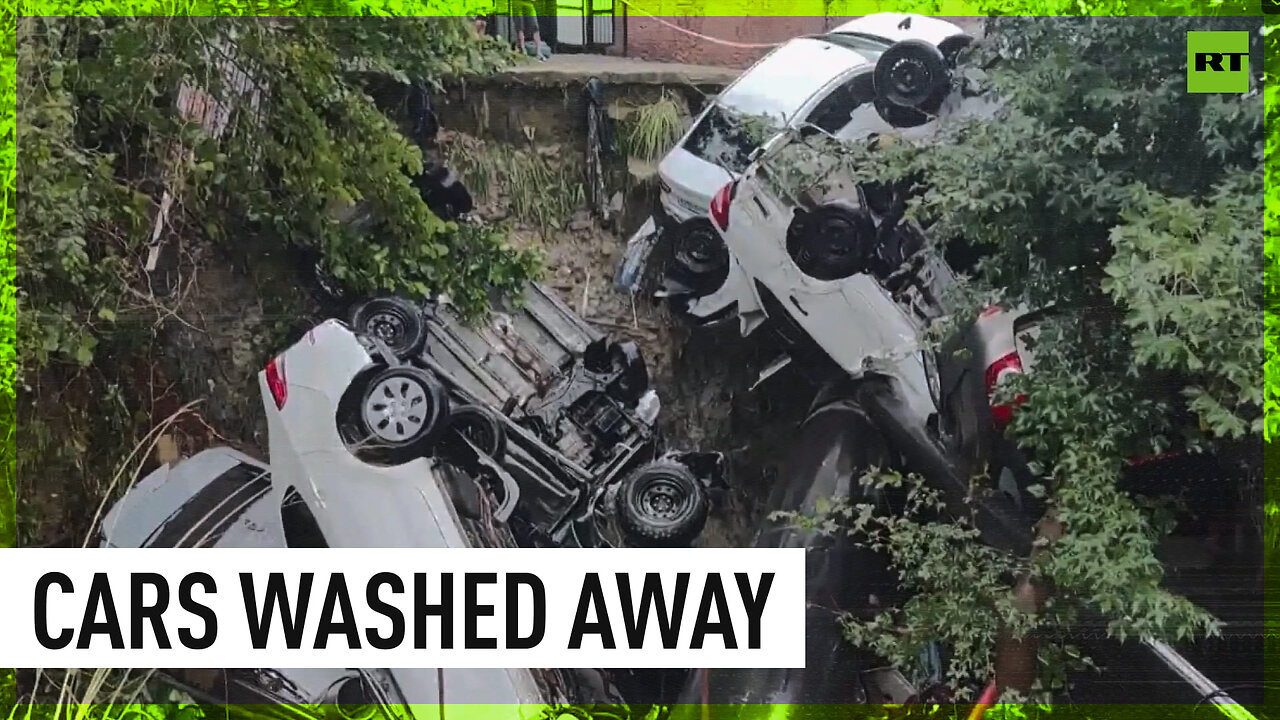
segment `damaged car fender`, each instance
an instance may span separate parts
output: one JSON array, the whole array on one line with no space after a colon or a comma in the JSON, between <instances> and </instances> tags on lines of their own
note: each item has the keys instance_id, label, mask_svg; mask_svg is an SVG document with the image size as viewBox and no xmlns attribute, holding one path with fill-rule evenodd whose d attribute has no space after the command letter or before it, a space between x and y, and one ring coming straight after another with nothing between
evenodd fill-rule
<instances>
[{"instance_id":1,"label":"damaged car fender","mask_svg":"<svg viewBox=\"0 0 1280 720\"><path fill-rule=\"evenodd\" d=\"M764 311L760 298L749 277L737 259L730 255L727 279L720 288L706 296L688 299L682 313L699 326L712 326L722 322L727 322L735 317L739 319L741 335L747 336L756 330L764 321ZM678 298L689 290L668 280L663 289L658 293L658 297Z\"/></svg>"}]
</instances>

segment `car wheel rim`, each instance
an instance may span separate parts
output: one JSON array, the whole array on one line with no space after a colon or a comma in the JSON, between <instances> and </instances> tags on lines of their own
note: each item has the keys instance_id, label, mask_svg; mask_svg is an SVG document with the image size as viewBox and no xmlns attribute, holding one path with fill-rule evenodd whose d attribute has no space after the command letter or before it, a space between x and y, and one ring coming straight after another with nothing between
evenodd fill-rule
<instances>
[{"instance_id":1,"label":"car wheel rim","mask_svg":"<svg viewBox=\"0 0 1280 720\"><path fill-rule=\"evenodd\" d=\"M906 58L902 58L895 63L889 73L892 94L897 101L908 105L925 93L933 82L933 76L928 67L917 60Z\"/></svg>"},{"instance_id":2,"label":"car wheel rim","mask_svg":"<svg viewBox=\"0 0 1280 720\"><path fill-rule=\"evenodd\" d=\"M397 313L387 311L373 314L368 320L371 334L394 348L406 334L405 319Z\"/></svg>"},{"instance_id":3,"label":"car wheel rim","mask_svg":"<svg viewBox=\"0 0 1280 720\"><path fill-rule=\"evenodd\" d=\"M670 524L676 521L686 512L691 499L676 482L665 478L651 480L642 490L638 499L638 503L647 519L663 524Z\"/></svg>"},{"instance_id":4,"label":"car wheel rim","mask_svg":"<svg viewBox=\"0 0 1280 720\"><path fill-rule=\"evenodd\" d=\"M393 377L382 380L373 387L364 406L364 419L373 434L384 441L403 442L417 436L425 426L430 408L430 404L425 387L411 379L403 377Z\"/></svg>"}]
</instances>

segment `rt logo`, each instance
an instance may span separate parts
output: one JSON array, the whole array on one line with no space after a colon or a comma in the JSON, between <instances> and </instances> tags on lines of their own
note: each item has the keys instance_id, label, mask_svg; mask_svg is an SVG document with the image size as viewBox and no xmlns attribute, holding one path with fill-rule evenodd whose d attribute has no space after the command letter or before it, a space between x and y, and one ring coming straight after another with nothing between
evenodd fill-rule
<instances>
[{"instance_id":1,"label":"rt logo","mask_svg":"<svg viewBox=\"0 0 1280 720\"><path fill-rule=\"evenodd\" d=\"M1245 31L1201 31L1188 33L1188 71L1187 92L1192 93L1245 93L1249 91L1250 70L1249 63L1249 33Z\"/></svg>"}]
</instances>

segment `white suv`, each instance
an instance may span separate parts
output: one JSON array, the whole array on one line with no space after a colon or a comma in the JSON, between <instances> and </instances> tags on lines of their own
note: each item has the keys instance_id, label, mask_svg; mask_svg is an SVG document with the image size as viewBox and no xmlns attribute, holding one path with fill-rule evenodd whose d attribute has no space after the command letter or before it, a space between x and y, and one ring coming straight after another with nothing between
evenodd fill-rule
<instances>
[{"instance_id":1,"label":"white suv","mask_svg":"<svg viewBox=\"0 0 1280 720\"><path fill-rule=\"evenodd\" d=\"M698 116L690 129L659 165L661 211L675 223L706 215L708 204L716 190L744 171L760 139L743 118L760 117L779 129L812 123L837 133L851 121L849 114L869 90L870 73L879 57L894 43L904 40L920 40L951 54L970 41L961 28L949 22L925 16L880 12L853 20L823 35L795 38L772 50L730 85Z\"/></svg>"}]
</instances>

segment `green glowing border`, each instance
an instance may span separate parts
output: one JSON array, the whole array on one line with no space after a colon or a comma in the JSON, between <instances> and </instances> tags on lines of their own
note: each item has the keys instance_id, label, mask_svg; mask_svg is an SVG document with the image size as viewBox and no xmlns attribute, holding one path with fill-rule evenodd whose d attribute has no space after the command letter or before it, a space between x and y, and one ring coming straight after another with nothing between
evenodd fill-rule
<instances>
[{"instance_id":1,"label":"green glowing border","mask_svg":"<svg viewBox=\"0 0 1280 720\"><path fill-rule=\"evenodd\" d=\"M13 210L16 171L15 96L16 73L15 54L16 18L21 15L264 15L371 14L393 16L430 15L464 15L475 11L476 0L350 0L346 2L309 3L290 0L276 2L187 0L98 1L52 0L40 1L0 0L0 17L5 35L0 54L0 79L3 83L0 107L0 269L0 548L15 543L14 499L15 351L15 233ZM1060 14L1067 3L1048 0L670 0L623 0L630 15L643 16L849 16L899 9L933 15ZM1074 13L1105 15L1260 15L1259 0L1241 4L1216 1L1184 3L1171 0L1079 0L1070 4ZM1053 718L1107 718L1120 714L1128 720L1180 717L1188 714L1188 706L1124 705L1053 707ZM510 706L449 704L438 708L452 720L492 720L533 717L535 712ZM86 717L90 708L78 706L28 708L10 715L12 685L5 685L12 676L0 671L0 718L47 717ZM843 707L826 717L846 719L884 717L883 709L871 707ZM1265 241L1268 251L1277 249L1275 219L1269 211L1265 221ZM1279 207L1276 189L1270 181L1270 161L1268 156L1267 209ZM1269 481L1273 462L1280 461L1268 442L1265 454ZM783 716L781 705L769 712L751 715L757 720ZM1268 600L1267 635L1278 633ZM965 718L968 708L957 708L946 716ZM1266 25L1280 24L1280 15L1265 17ZM101 718L112 713L99 706L93 714ZM1271 567L1266 572L1269 600L1272 586ZM1280 378L1265 378L1269 391ZM1276 110L1268 96L1267 116ZM1280 59L1267 55L1268 68ZM1279 299L1266 297L1267 308ZM702 717L729 717L715 712ZM1278 130L1269 126L1268 139ZM988 716L1013 717L1000 712Z\"/></svg>"}]
</instances>

